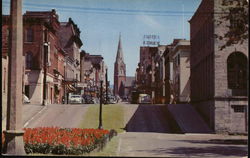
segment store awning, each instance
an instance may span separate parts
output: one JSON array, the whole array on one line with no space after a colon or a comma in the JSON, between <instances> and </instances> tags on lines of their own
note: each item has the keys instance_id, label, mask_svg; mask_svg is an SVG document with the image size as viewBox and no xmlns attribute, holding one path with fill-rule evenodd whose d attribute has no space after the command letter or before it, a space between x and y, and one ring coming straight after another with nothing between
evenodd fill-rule
<instances>
[{"instance_id":1,"label":"store awning","mask_svg":"<svg viewBox=\"0 0 250 158\"><path fill-rule=\"evenodd\" d=\"M69 92L74 92L78 90L70 84L67 84L66 86L66 90Z\"/></svg>"}]
</instances>

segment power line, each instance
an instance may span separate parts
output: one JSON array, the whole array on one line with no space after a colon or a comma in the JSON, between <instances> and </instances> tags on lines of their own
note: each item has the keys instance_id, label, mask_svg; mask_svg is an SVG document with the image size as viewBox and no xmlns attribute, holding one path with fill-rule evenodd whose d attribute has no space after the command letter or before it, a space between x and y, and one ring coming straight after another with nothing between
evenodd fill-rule
<instances>
[{"instance_id":1,"label":"power line","mask_svg":"<svg viewBox=\"0 0 250 158\"><path fill-rule=\"evenodd\" d=\"M58 5L60 6L45 4L39 4L39 5L31 3L24 3L24 8L29 8L29 7L42 9L55 8L58 10L66 12L77 12L88 13L105 14L124 15L140 15L159 16L183 16L184 13L186 16L190 16L195 12L185 11L187 12L175 11L164 11L146 10L139 10L121 9L102 8L92 8L82 7L68 6ZM4 1L3 3L9 5L9 3Z\"/></svg>"}]
</instances>

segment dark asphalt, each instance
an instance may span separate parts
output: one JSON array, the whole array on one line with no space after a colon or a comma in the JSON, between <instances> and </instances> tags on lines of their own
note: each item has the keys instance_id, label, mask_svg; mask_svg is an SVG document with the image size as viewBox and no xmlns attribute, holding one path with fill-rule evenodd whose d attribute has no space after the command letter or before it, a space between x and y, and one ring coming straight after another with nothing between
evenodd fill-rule
<instances>
[{"instance_id":1,"label":"dark asphalt","mask_svg":"<svg viewBox=\"0 0 250 158\"><path fill-rule=\"evenodd\" d=\"M166 105L158 105L140 104L137 109L131 118L128 122L126 126L126 131L129 132L148 132L167 133L171 133L170 126L170 121L167 116L168 114Z\"/></svg>"}]
</instances>

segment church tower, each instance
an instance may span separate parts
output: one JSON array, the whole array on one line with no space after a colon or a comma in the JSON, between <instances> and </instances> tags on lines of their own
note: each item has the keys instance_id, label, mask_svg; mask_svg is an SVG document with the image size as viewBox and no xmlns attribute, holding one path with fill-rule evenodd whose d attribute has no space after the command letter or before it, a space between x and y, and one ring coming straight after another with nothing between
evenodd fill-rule
<instances>
[{"instance_id":1,"label":"church tower","mask_svg":"<svg viewBox=\"0 0 250 158\"><path fill-rule=\"evenodd\" d=\"M114 66L114 95L120 95L118 96L123 97L124 93L125 84L126 78L126 66L124 62L122 47L121 40L121 35L119 35L119 39L118 48L117 52L116 59Z\"/></svg>"}]
</instances>

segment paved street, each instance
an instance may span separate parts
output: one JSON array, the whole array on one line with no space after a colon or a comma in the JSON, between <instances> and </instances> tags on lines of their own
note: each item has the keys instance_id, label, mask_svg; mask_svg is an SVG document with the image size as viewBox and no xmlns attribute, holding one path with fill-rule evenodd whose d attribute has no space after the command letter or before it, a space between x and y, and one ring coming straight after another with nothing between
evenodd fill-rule
<instances>
[{"instance_id":1,"label":"paved street","mask_svg":"<svg viewBox=\"0 0 250 158\"><path fill-rule=\"evenodd\" d=\"M169 126L173 122L165 115L169 115L166 110L166 105L148 105L128 104L124 103L122 104L125 109L125 125L127 122L127 132L118 134L119 139L117 151L117 156L152 157L212 157L231 157L233 158L238 157L242 157L247 155L247 136L235 136L212 134L174 134ZM174 116L177 117L178 115Z\"/></svg>"},{"instance_id":2,"label":"paved street","mask_svg":"<svg viewBox=\"0 0 250 158\"><path fill-rule=\"evenodd\" d=\"M248 148L246 142L247 136L230 136L210 134L172 134L140 132L126 132L118 135L119 139L117 154L120 156L158 157L198 157L208 157L212 158L217 157L224 158L233 158L247 156L247 152Z\"/></svg>"},{"instance_id":3,"label":"paved street","mask_svg":"<svg viewBox=\"0 0 250 158\"><path fill-rule=\"evenodd\" d=\"M41 114L37 114L33 119L29 121L26 127L47 127L56 126L64 128L74 128L78 127L83 118L84 114L85 113L87 108L90 105L82 104L72 104L67 105L63 104L55 104L53 105L48 105L47 108L45 108Z\"/></svg>"},{"instance_id":4,"label":"paved street","mask_svg":"<svg viewBox=\"0 0 250 158\"><path fill-rule=\"evenodd\" d=\"M124 106L126 109L128 105L129 106L128 109L131 107L138 108L134 111L129 110L132 112L133 112L132 118L130 114L130 118L127 123L126 130L128 132L150 132L167 133L171 133L168 120L169 121L166 116L167 116L167 110L165 105L157 105L143 104L138 106L138 105L131 104L127 104L127 106Z\"/></svg>"}]
</instances>

